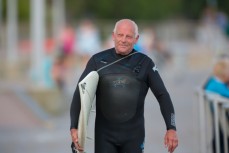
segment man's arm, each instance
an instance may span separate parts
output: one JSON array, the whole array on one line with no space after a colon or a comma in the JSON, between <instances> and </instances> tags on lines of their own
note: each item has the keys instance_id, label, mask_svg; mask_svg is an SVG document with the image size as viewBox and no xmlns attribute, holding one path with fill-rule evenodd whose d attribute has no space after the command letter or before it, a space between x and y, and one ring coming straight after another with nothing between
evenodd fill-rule
<instances>
[{"instance_id":1,"label":"man's arm","mask_svg":"<svg viewBox=\"0 0 229 153\"><path fill-rule=\"evenodd\" d=\"M77 84L76 89L74 93L71 105L70 112L71 124L70 129L73 129L71 128L77 129L78 126L78 122L80 111L81 106L80 101L80 95L79 90L78 83L82 80L92 71L96 70L95 62L94 61L93 56L88 62L86 67L84 71L79 79L79 80Z\"/></svg>"},{"instance_id":2,"label":"man's arm","mask_svg":"<svg viewBox=\"0 0 229 153\"><path fill-rule=\"evenodd\" d=\"M155 64L152 61L149 65L148 72L148 80L149 86L151 90L154 94L156 98L159 103L161 111L162 114L166 124L167 130L174 129L172 130L176 130L175 119L175 114L173 105L169 94L166 89L162 80L159 74Z\"/></svg>"},{"instance_id":3,"label":"man's arm","mask_svg":"<svg viewBox=\"0 0 229 153\"><path fill-rule=\"evenodd\" d=\"M149 86L151 90L154 94L156 98L159 103L161 111L162 114L166 125L167 131L165 135L164 142L165 146L168 147L168 151L171 153L174 151L178 144L178 140L176 132L175 113L173 105L169 94L165 87L163 82L158 72L156 65L151 61L148 68L148 80Z\"/></svg>"},{"instance_id":4,"label":"man's arm","mask_svg":"<svg viewBox=\"0 0 229 153\"><path fill-rule=\"evenodd\" d=\"M80 101L80 96L78 84L77 85L76 90L75 90L72 101L70 110L70 114L71 124L70 129L71 133L72 141L75 145L78 150L82 150L82 149L78 144L78 123L81 106ZM78 83L88 74L92 71L96 70L96 66L92 56L92 58L88 61L88 62L86 67L79 80Z\"/></svg>"}]
</instances>

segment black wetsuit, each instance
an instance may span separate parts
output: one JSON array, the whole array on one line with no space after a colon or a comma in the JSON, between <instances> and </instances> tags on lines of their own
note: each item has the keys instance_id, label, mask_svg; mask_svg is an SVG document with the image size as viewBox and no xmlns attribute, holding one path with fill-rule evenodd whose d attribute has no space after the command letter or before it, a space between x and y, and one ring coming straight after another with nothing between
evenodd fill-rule
<instances>
[{"instance_id":1,"label":"black wetsuit","mask_svg":"<svg viewBox=\"0 0 229 153\"><path fill-rule=\"evenodd\" d=\"M149 88L151 89L158 101L166 124L167 130L172 129L176 130L174 110L170 97L158 73L156 66L149 57L141 53L136 53L110 66L99 71L99 81L96 94L96 110L95 133L95 153L142 153L144 148L144 139L145 135L144 120L144 101ZM98 69L125 56L116 54L115 50L113 47L112 49L106 50L96 54L90 59L80 79L80 81L90 72ZM80 109L80 100L79 89L77 87L73 97L71 108L71 128L77 128ZM133 50L132 53L137 51Z\"/></svg>"}]
</instances>

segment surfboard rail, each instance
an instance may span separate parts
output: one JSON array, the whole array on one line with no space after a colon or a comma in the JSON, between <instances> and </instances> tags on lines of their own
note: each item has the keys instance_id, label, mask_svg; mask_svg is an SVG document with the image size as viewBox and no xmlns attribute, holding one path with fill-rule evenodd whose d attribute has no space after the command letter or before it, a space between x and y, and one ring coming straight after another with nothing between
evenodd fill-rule
<instances>
[{"instance_id":1,"label":"surfboard rail","mask_svg":"<svg viewBox=\"0 0 229 153\"><path fill-rule=\"evenodd\" d=\"M78 128L78 141L80 146L85 149L85 144L87 136L87 129L89 118L90 113L92 108L92 106L96 93L96 91L99 79L99 75L98 75L97 71L92 71L81 81L78 83L80 93L81 107L79 119Z\"/></svg>"}]
</instances>

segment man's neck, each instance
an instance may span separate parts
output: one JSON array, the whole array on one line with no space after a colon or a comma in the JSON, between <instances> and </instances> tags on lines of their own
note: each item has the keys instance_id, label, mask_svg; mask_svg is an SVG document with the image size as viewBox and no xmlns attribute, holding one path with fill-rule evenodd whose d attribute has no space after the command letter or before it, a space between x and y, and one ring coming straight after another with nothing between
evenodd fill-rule
<instances>
[{"instance_id":1,"label":"man's neck","mask_svg":"<svg viewBox=\"0 0 229 153\"><path fill-rule=\"evenodd\" d=\"M118 52L115 48L115 53L120 56L125 56L130 54L131 52L132 54L133 49L130 51L124 53L122 52Z\"/></svg>"}]
</instances>

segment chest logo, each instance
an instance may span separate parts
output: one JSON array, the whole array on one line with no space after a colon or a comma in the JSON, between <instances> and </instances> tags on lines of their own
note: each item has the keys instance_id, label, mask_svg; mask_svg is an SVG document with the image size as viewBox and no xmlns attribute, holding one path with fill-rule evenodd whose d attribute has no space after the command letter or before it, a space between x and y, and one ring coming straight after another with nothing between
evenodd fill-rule
<instances>
[{"instance_id":1,"label":"chest logo","mask_svg":"<svg viewBox=\"0 0 229 153\"><path fill-rule=\"evenodd\" d=\"M120 87L125 88L127 84L128 85L129 84L128 80L124 78L118 78L118 79L113 81L113 86L116 87Z\"/></svg>"}]
</instances>

